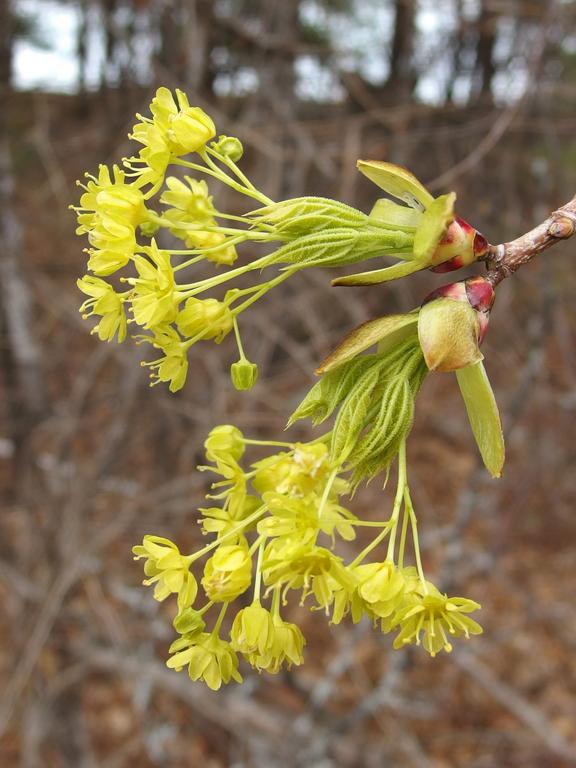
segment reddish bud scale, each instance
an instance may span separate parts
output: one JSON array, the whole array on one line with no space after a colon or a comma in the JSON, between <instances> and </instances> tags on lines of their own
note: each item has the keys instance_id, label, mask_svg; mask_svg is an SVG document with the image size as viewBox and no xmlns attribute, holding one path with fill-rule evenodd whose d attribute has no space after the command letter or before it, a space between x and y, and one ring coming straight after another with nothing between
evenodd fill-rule
<instances>
[{"instance_id":1,"label":"reddish bud scale","mask_svg":"<svg viewBox=\"0 0 576 768\"><path fill-rule=\"evenodd\" d=\"M486 255L490 246L485 237L463 219L457 217L449 226L440 241L432 260L437 265L431 268L434 273L443 273L450 272L472 263Z\"/></svg>"},{"instance_id":2,"label":"reddish bud scale","mask_svg":"<svg viewBox=\"0 0 576 768\"><path fill-rule=\"evenodd\" d=\"M484 311L489 312L493 305L495 298L495 294L494 289L490 282L480 275L466 280L464 284L467 298L473 308L479 311Z\"/></svg>"}]
</instances>

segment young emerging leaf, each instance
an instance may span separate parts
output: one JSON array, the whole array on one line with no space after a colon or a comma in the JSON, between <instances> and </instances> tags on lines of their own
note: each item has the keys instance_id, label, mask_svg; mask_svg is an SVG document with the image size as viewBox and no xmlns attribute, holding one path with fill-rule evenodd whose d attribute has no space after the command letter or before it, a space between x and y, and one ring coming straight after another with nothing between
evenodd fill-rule
<instances>
[{"instance_id":1,"label":"young emerging leaf","mask_svg":"<svg viewBox=\"0 0 576 768\"><path fill-rule=\"evenodd\" d=\"M371 320L361 325L349 333L338 346L321 364L316 370L316 374L324 374L343 364L370 347L380 342L385 344L387 349L399 343L413 333L416 334L416 325L418 321L418 311L414 313L395 315L391 315ZM379 352L386 351L379 347Z\"/></svg>"},{"instance_id":2,"label":"young emerging leaf","mask_svg":"<svg viewBox=\"0 0 576 768\"><path fill-rule=\"evenodd\" d=\"M448 226L454 219L454 205L456 198L455 192L438 197L429 204L422 217L414 238L414 258L418 261L427 262L431 260L442 237Z\"/></svg>"},{"instance_id":3,"label":"young emerging leaf","mask_svg":"<svg viewBox=\"0 0 576 768\"><path fill-rule=\"evenodd\" d=\"M356 165L360 171L379 187L392 196L403 201L413 208L426 209L434 200L432 196L411 172L400 166L382 161L367 161L359 160Z\"/></svg>"},{"instance_id":4,"label":"young emerging leaf","mask_svg":"<svg viewBox=\"0 0 576 768\"><path fill-rule=\"evenodd\" d=\"M364 373L378 358L374 355L368 355L363 357L350 360L324 375L322 379L313 386L289 419L287 427L291 426L295 421L306 418L310 418L315 426L321 423L330 416L339 403L346 397L358 380Z\"/></svg>"},{"instance_id":5,"label":"young emerging leaf","mask_svg":"<svg viewBox=\"0 0 576 768\"><path fill-rule=\"evenodd\" d=\"M495 398L483 364L481 361L455 371L466 408L472 430L485 465L493 477L501 477L505 454L504 441L499 413Z\"/></svg>"},{"instance_id":6,"label":"young emerging leaf","mask_svg":"<svg viewBox=\"0 0 576 768\"><path fill-rule=\"evenodd\" d=\"M406 437L412 425L414 408L414 397L409 384L405 379L398 377L390 381L382 393L379 406L365 435L357 441L350 464L355 467L370 460L371 457L380 456L383 461L391 461L397 453L401 440Z\"/></svg>"},{"instance_id":7,"label":"young emerging leaf","mask_svg":"<svg viewBox=\"0 0 576 768\"><path fill-rule=\"evenodd\" d=\"M373 219L399 227L417 229L422 217L421 211L415 209L404 205L400 205L385 198L377 200L370 213L368 218Z\"/></svg>"},{"instance_id":8,"label":"young emerging leaf","mask_svg":"<svg viewBox=\"0 0 576 768\"><path fill-rule=\"evenodd\" d=\"M379 366L374 366L359 379L344 402L336 419L332 433L331 448L331 457L335 465L340 465L345 462L353 449L364 426L372 402L374 390L381 374Z\"/></svg>"}]
</instances>

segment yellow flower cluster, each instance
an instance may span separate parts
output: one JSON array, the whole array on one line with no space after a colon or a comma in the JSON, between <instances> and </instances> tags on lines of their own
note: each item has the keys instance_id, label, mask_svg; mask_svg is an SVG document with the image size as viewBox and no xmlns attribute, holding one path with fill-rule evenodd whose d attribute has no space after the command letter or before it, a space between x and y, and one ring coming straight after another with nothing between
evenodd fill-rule
<instances>
[{"instance_id":1,"label":"yellow flower cluster","mask_svg":"<svg viewBox=\"0 0 576 768\"><path fill-rule=\"evenodd\" d=\"M229 182L229 176L215 163L235 168L234 157L241 157L241 144L236 138L222 136L209 147L208 143L216 136L213 121L201 108L190 106L185 95L177 90L175 97L167 88L160 88L150 105L151 117L140 117L130 136L142 146L137 155L124 160L124 168L100 166L97 176L87 175L76 211L78 223L77 233L88 237L88 274L78 280L78 287L88 297L80 307L84 318L95 317L97 322L92 331L102 340L123 342L131 325L141 330L133 336L138 343L147 343L160 352L160 357L147 363L153 383L166 382L174 392L184 385L188 367L187 356L189 347L203 339L212 339L218 343L235 328L235 319L245 306L231 306L245 294L241 291L228 291L224 298L200 298L195 295L222 281L221 276L192 284L178 282L179 271L199 261L225 266L231 266L237 258L235 242L247 238L240 230L219 226L216 208L206 182L189 177L166 176L168 166L185 164L183 157L195 152L205 163L198 168ZM161 247L162 229L184 242L186 250ZM156 210L152 204L155 197L161 208ZM259 201L269 201L256 192ZM246 359L240 345L242 363Z\"/></svg>"},{"instance_id":2,"label":"yellow flower cluster","mask_svg":"<svg viewBox=\"0 0 576 768\"><path fill-rule=\"evenodd\" d=\"M217 475L207 498L219 503L200 510L202 531L214 538L204 547L191 555L182 555L175 544L157 536L145 536L142 544L133 548L136 559L145 558L145 584L154 586L154 597L159 601L176 594L178 612L172 624L179 636L170 647L169 667L178 670L186 668L191 680L202 680L213 690L233 680L240 682L240 656L254 669L277 674L283 667L302 664L305 639L299 627L281 616L292 592L299 594L300 605L311 599L311 609L322 609L336 625L349 613L355 623L365 615L384 632L395 632L394 648L420 643L433 656L442 650L450 652L453 639L480 633L482 629L468 614L481 607L471 600L444 595L424 576L418 545L416 522L407 483L405 452L402 445L398 459L398 485L392 516L383 521L358 520L339 500L351 490L344 466L332 463L328 435L310 443L281 443L248 439L235 426L225 425L213 429L204 443L208 464L199 468ZM346 563L335 551L340 540L353 541L357 526L375 527L379 532L352 562ZM270 445L280 450L243 468L247 448L258 451ZM412 533L416 566L404 566L408 527ZM252 599L246 607L239 606L230 622L230 607L252 587ZM372 560L367 558L388 539L385 557ZM198 582L193 573L194 565L207 556L202 572ZM212 630L206 629L206 616L212 610L217 610ZM225 621L229 621L227 638L224 631Z\"/></svg>"},{"instance_id":3,"label":"yellow flower cluster","mask_svg":"<svg viewBox=\"0 0 576 768\"><path fill-rule=\"evenodd\" d=\"M93 331L102 340L123 342L132 323L141 329L133 338L160 351L162 355L147 365L153 383L165 381L174 392L186 383L188 349L201 339L219 342L234 329L240 358L231 368L232 383L239 390L251 389L257 378L257 367L245 357L237 322L237 316L298 270L314 266L336 267L382 256L393 256L401 261L392 267L339 279L342 284L372 283L390 279L424 268L456 269L482 256L486 242L474 229L453 215L454 194L435 198L406 170L384 163L359 161L359 169L397 201L379 200L369 215L332 199L308 197L275 202L257 189L237 164L244 152L238 138L217 134L213 119L200 106L191 106L184 92L160 87L151 102L149 116L138 115L130 137L140 148L111 171L102 164L96 176L87 175L77 212L78 234L88 236L88 274L77 282L79 289L88 296L80 308L84 316L98 319ZM274 250L241 266L208 276L200 273L191 283L179 278L190 267L231 267L237 261L237 246L247 243L275 243ZM258 204L258 208L240 215L218 211L205 179L216 180ZM273 278L241 288L230 286L223 294L204 296L250 272L258 274L263 268L283 265ZM202 176L175 175L180 170ZM169 243L169 235L181 242ZM123 282L131 289L121 291Z\"/></svg>"}]
</instances>

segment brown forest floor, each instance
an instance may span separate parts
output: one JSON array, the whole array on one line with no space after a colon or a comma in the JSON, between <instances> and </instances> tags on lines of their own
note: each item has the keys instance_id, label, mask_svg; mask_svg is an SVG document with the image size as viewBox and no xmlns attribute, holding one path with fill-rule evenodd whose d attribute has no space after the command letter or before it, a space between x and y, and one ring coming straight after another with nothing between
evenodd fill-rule
<instances>
[{"instance_id":1,"label":"brown forest floor","mask_svg":"<svg viewBox=\"0 0 576 768\"><path fill-rule=\"evenodd\" d=\"M447 590L481 601L485 634L434 660L418 650L398 652L366 624L329 628L321 615L298 610L308 641L305 666L276 678L246 674L246 684L214 693L163 667L171 634L169 611L140 586L141 568L131 560L130 549L147 531L170 536L189 549L199 541L195 509L202 504L207 479L196 471L205 434L214 424L231 422L259 437L279 435L288 414L313 380L312 369L347 329L378 313L409 309L446 277L423 274L389 287L335 292L323 271L298 276L259 305L245 323L248 352L261 366L261 380L251 394L234 393L227 379L233 345L195 347L187 389L175 397L159 387L149 390L135 347L98 344L78 315L79 294L73 282L83 269L82 243L74 235L74 220L65 207L77 197L73 182L86 169L123 156L131 112L144 109L149 95L133 96L127 105L115 94L91 98L83 111L68 97L17 96L13 131L18 217L24 228L23 264L34 298L34 331L41 345L46 409L18 446L11 439L20 414L8 412L11 371L4 371L0 409L0 487L3 497L0 534L0 724L10 718L0 745L0 766L65 766L201 768L299 766L359 768L391 766L559 768L576 764L576 558L575 475L576 339L574 244L560 245L501 286L484 352L503 415L508 453L504 479L493 482L480 468L453 377L437 374L423 387L409 450L412 482L429 571ZM328 193L367 208L376 191L354 174L355 152L404 162L424 180L433 179L474 148L495 115L412 107L380 114L311 116L301 122L308 144L293 126L272 125L248 133L247 168L270 196ZM462 212L493 241L519 234L574 192L574 121L558 107L556 114L524 116L478 167L454 180ZM384 498L375 484L359 496L355 509L377 517ZM300 426L293 431L303 439L312 433Z\"/></svg>"}]
</instances>

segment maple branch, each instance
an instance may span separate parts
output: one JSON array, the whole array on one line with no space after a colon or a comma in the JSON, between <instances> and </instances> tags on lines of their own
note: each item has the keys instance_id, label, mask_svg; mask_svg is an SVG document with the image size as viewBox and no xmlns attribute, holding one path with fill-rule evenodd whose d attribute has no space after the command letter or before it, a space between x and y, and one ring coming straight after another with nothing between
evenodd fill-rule
<instances>
[{"instance_id":1,"label":"maple branch","mask_svg":"<svg viewBox=\"0 0 576 768\"><path fill-rule=\"evenodd\" d=\"M572 237L576 232L576 197L550 214L547 219L535 228L510 242L491 246L486 258L488 269L487 278L494 287L503 280L513 274L524 264L528 262L540 253L558 242Z\"/></svg>"}]
</instances>

